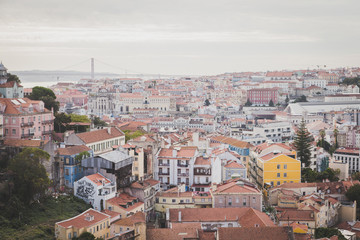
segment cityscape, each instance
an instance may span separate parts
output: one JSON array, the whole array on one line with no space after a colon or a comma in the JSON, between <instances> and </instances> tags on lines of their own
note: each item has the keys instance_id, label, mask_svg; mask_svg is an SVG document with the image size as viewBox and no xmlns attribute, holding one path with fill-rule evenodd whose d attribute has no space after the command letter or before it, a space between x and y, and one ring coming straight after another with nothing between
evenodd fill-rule
<instances>
[{"instance_id":1,"label":"cityscape","mask_svg":"<svg viewBox=\"0 0 360 240\"><path fill-rule=\"evenodd\" d=\"M360 71L357 27L360 23L356 7L360 4L352 0L346 4L339 1L266 1L192 2L144 1L73 2L64 0L64 4L34 0L31 15L25 0L11 1L0 1L0 22L3 32L0 36L0 239L117 240L253 240L257 239L274 240L355 240L360 239Z\"/></svg>"}]
</instances>

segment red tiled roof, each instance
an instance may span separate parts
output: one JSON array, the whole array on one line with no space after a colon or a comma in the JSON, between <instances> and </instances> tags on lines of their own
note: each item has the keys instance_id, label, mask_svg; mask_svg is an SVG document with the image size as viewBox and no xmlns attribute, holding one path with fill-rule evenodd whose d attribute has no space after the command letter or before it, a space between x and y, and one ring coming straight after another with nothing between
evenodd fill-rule
<instances>
[{"instance_id":1,"label":"red tiled roof","mask_svg":"<svg viewBox=\"0 0 360 240\"><path fill-rule=\"evenodd\" d=\"M145 214L142 212L138 212L130 216L119 220L113 223L113 224L123 226L134 226L135 223L145 223Z\"/></svg>"},{"instance_id":2,"label":"red tiled roof","mask_svg":"<svg viewBox=\"0 0 360 240\"><path fill-rule=\"evenodd\" d=\"M86 176L86 178L87 178L94 183L99 186L103 184L103 182L106 184L111 183L111 181L100 174L99 173L95 173L97 174L94 174Z\"/></svg>"},{"instance_id":3,"label":"red tiled roof","mask_svg":"<svg viewBox=\"0 0 360 240\"><path fill-rule=\"evenodd\" d=\"M238 140L230 137L222 136L216 136L211 138L212 141L224 143L233 146L240 148L250 148L252 145L247 142Z\"/></svg>"},{"instance_id":4,"label":"red tiled roof","mask_svg":"<svg viewBox=\"0 0 360 240\"><path fill-rule=\"evenodd\" d=\"M77 145L73 146L64 148L60 148L57 150L60 155L72 155L80 153L86 151L90 151L91 149L84 145Z\"/></svg>"},{"instance_id":5,"label":"red tiled roof","mask_svg":"<svg viewBox=\"0 0 360 240\"><path fill-rule=\"evenodd\" d=\"M132 203L134 199L135 200L138 198L128 195L130 194L124 193L122 193L118 196L107 200L105 201L111 204L116 205L126 211L129 212L134 209L144 204L143 202L139 201L130 206L126 208L122 207L122 205L126 205Z\"/></svg>"},{"instance_id":6,"label":"red tiled roof","mask_svg":"<svg viewBox=\"0 0 360 240\"><path fill-rule=\"evenodd\" d=\"M232 161L232 162L224 166L226 168L241 168L241 169L245 168L243 165L234 161Z\"/></svg>"},{"instance_id":7,"label":"red tiled roof","mask_svg":"<svg viewBox=\"0 0 360 240\"><path fill-rule=\"evenodd\" d=\"M282 227L275 226L271 227L220 227L218 230L218 240L236 240L240 239L243 240L253 240L257 239L266 240L283 240L294 239L292 230L290 233L288 227Z\"/></svg>"},{"instance_id":8,"label":"red tiled roof","mask_svg":"<svg viewBox=\"0 0 360 240\"><path fill-rule=\"evenodd\" d=\"M111 127L110 134L108 133L108 129L104 129L88 132L87 132L76 134L85 144L92 143L109 139L114 138L121 137L119 136L124 136L123 132L118 129L115 127Z\"/></svg>"},{"instance_id":9,"label":"red tiled roof","mask_svg":"<svg viewBox=\"0 0 360 240\"><path fill-rule=\"evenodd\" d=\"M104 213L102 213L93 209L89 209L77 216L70 219L59 222L56 223L56 224L65 228L68 228L73 226L79 229L84 227L91 226L101 221L105 221L108 217L110 220L110 216ZM94 217L88 220L87 221L86 216L90 216Z\"/></svg>"},{"instance_id":10,"label":"red tiled roof","mask_svg":"<svg viewBox=\"0 0 360 240\"><path fill-rule=\"evenodd\" d=\"M199 157L197 157L195 161L194 165L211 165L211 163L209 158L205 158L201 156Z\"/></svg>"}]
</instances>

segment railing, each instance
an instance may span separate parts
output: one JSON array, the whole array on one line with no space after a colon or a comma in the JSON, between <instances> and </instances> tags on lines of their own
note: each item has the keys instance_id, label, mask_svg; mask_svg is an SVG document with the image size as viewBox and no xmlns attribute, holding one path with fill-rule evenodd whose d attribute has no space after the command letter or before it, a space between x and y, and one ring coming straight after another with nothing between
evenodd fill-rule
<instances>
[{"instance_id":1,"label":"railing","mask_svg":"<svg viewBox=\"0 0 360 240\"><path fill-rule=\"evenodd\" d=\"M26 122L22 123L21 122L21 127L29 126L33 126L34 124L34 122L30 122L24 123Z\"/></svg>"},{"instance_id":2,"label":"railing","mask_svg":"<svg viewBox=\"0 0 360 240\"><path fill-rule=\"evenodd\" d=\"M52 124L53 122L53 120L46 120L41 122L43 123L41 124Z\"/></svg>"},{"instance_id":3,"label":"railing","mask_svg":"<svg viewBox=\"0 0 360 240\"><path fill-rule=\"evenodd\" d=\"M170 166L170 164L168 163L160 163L157 165L162 166Z\"/></svg>"},{"instance_id":4,"label":"railing","mask_svg":"<svg viewBox=\"0 0 360 240\"><path fill-rule=\"evenodd\" d=\"M188 177L189 177L189 173L178 173L177 176Z\"/></svg>"},{"instance_id":5,"label":"railing","mask_svg":"<svg viewBox=\"0 0 360 240\"><path fill-rule=\"evenodd\" d=\"M159 175L169 175L169 172L159 172Z\"/></svg>"},{"instance_id":6,"label":"railing","mask_svg":"<svg viewBox=\"0 0 360 240\"><path fill-rule=\"evenodd\" d=\"M190 165L186 164L179 164L178 162L177 166L180 167L188 167Z\"/></svg>"},{"instance_id":7,"label":"railing","mask_svg":"<svg viewBox=\"0 0 360 240\"><path fill-rule=\"evenodd\" d=\"M42 131L43 136L44 135L53 133L52 132L52 130L48 130L50 131Z\"/></svg>"},{"instance_id":8,"label":"railing","mask_svg":"<svg viewBox=\"0 0 360 240\"><path fill-rule=\"evenodd\" d=\"M35 133L30 133L26 134L22 134L21 137L22 138L27 138L35 135L33 134Z\"/></svg>"}]
</instances>

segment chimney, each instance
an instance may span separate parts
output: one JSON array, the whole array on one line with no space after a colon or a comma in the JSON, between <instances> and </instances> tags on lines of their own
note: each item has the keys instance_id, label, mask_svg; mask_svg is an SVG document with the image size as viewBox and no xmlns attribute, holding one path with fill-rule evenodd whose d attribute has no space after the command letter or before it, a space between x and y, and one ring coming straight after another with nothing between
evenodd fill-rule
<instances>
[{"instance_id":1,"label":"chimney","mask_svg":"<svg viewBox=\"0 0 360 240\"><path fill-rule=\"evenodd\" d=\"M107 128L108 135L109 134L111 134L111 127Z\"/></svg>"},{"instance_id":2,"label":"chimney","mask_svg":"<svg viewBox=\"0 0 360 240\"><path fill-rule=\"evenodd\" d=\"M181 222L181 211L179 209L178 214L178 221Z\"/></svg>"}]
</instances>

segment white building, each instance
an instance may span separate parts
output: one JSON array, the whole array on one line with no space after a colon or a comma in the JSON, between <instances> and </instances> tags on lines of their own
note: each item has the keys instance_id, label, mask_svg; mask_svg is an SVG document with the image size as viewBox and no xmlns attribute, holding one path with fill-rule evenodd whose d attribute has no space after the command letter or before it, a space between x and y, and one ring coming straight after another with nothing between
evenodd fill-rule
<instances>
[{"instance_id":1,"label":"white building","mask_svg":"<svg viewBox=\"0 0 360 240\"><path fill-rule=\"evenodd\" d=\"M198 153L197 147L183 147L178 149L172 148L162 148L156 155L154 161L154 178L160 181L161 186L167 188L168 185L178 185L184 183L189 187L193 186L194 167L195 159Z\"/></svg>"},{"instance_id":2,"label":"white building","mask_svg":"<svg viewBox=\"0 0 360 240\"><path fill-rule=\"evenodd\" d=\"M307 88L311 86L315 86L323 88L325 88L327 84L327 81L324 79L304 79L303 82L304 86L302 87Z\"/></svg>"},{"instance_id":3,"label":"white building","mask_svg":"<svg viewBox=\"0 0 360 240\"><path fill-rule=\"evenodd\" d=\"M74 183L74 195L79 198L83 199L86 202L92 205L95 209L100 211L105 209L105 201L112 198L116 196L117 187L116 189L116 183L111 181L100 174L96 173L82 178Z\"/></svg>"},{"instance_id":4,"label":"white building","mask_svg":"<svg viewBox=\"0 0 360 240\"><path fill-rule=\"evenodd\" d=\"M251 137L256 137L258 136L265 137L270 140L274 142L282 142L291 137L291 126L289 122L273 122L271 123L266 123L259 126L255 126L252 130L253 131L243 131L243 135L245 135Z\"/></svg>"}]
</instances>

